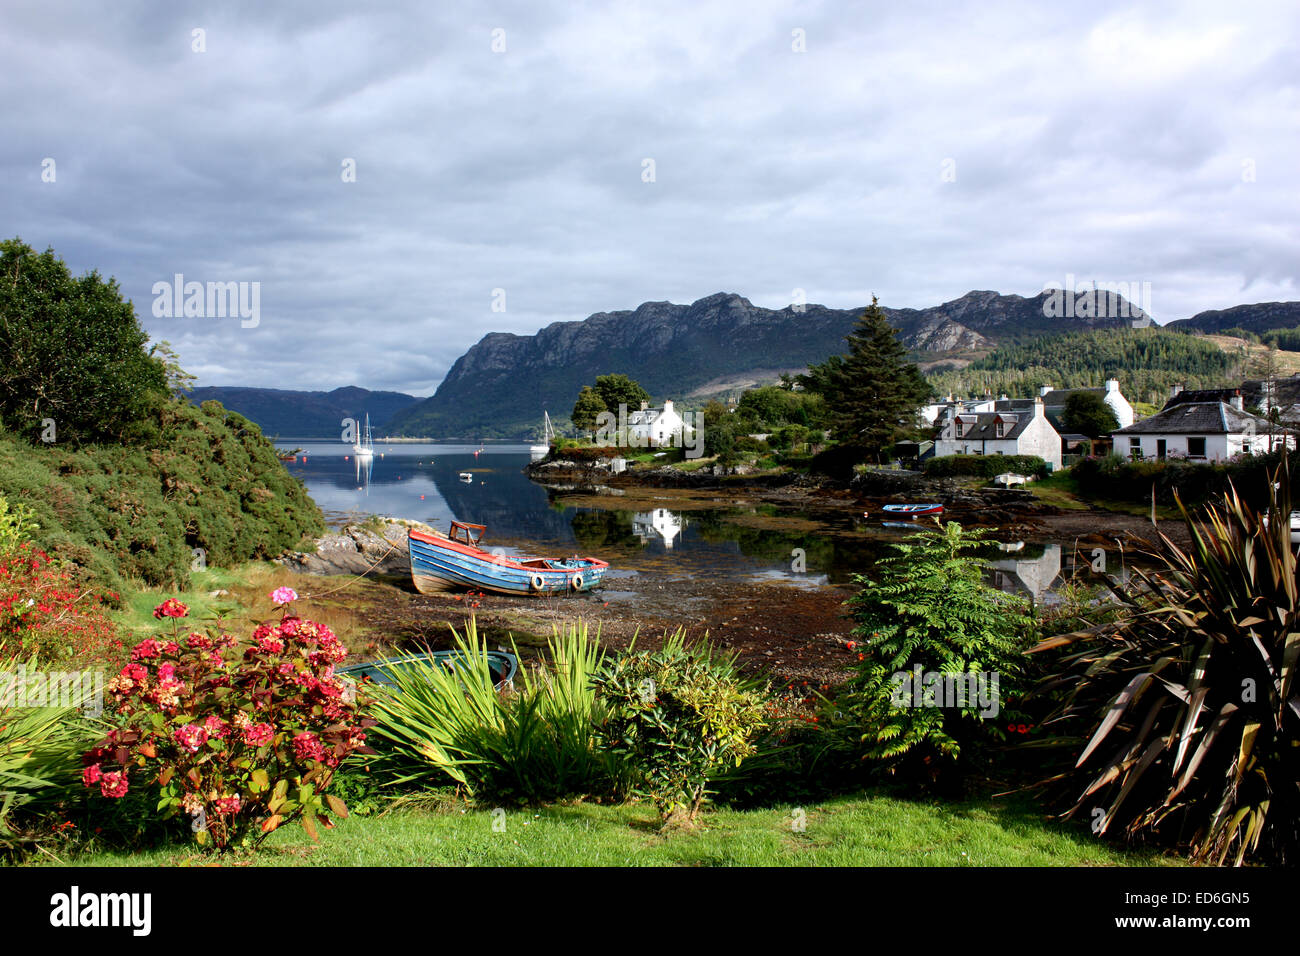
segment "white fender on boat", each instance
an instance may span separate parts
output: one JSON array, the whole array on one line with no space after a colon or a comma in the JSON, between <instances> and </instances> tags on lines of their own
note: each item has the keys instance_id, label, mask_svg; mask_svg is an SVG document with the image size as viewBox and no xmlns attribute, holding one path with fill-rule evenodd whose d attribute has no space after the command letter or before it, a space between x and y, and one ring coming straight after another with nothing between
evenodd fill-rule
<instances>
[{"instance_id":1,"label":"white fender on boat","mask_svg":"<svg viewBox=\"0 0 1300 956\"><path fill-rule=\"evenodd\" d=\"M583 586L583 578L581 572L580 572L572 576L571 581L571 585L574 590L581 590Z\"/></svg>"},{"instance_id":2,"label":"white fender on boat","mask_svg":"<svg viewBox=\"0 0 1300 956\"><path fill-rule=\"evenodd\" d=\"M545 585L545 578L539 573L534 573L530 578L530 585L535 590L542 590Z\"/></svg>"}]
</instances>

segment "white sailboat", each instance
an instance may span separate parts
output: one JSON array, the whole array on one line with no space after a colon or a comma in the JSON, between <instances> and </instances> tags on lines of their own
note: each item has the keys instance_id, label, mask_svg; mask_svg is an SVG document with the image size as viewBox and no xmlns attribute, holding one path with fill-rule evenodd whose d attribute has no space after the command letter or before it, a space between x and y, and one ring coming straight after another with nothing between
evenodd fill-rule
<instances>
[{"instance_id":1,"label":"white sailboat","mask_svg":"<svg viewBox=\"0 0 1300 956\"><path fill-rule=\"evenodd\" d=\"M534 444L530 445L530 454L537 456L541 456L548 453L552 442L554 438L554 430L549 418L549 413L544 411L544 444Z\"/></svg>"},{"instance_id":2,"label":"white sailboat","mask_svg":"<svg viewBox=\"0 0 1300 956\"><path fill-rule=\"evenodd\" d=\"M364 431L361 440L353 445L354 454L359 458L372 458L374 453L369 417L367 412L365 419Z\"/></svg>"}]
</instances>

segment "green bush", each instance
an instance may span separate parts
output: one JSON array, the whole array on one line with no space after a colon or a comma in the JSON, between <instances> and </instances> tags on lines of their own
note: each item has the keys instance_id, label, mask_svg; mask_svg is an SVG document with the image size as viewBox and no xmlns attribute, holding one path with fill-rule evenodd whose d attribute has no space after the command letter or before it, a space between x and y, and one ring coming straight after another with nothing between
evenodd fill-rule
<instances>
[{"instance_id":1,"label":"green bush","mask_svg":"<svg viewBox=\"0 0 1300 956\"><path fill-rule=\"evenodd\" d=\"M631 651L608 662L594 679L607 712L598 732L604 748L623 759L633 777L636 791L651 798L665 821L681 815L693 821L702 806L710 779L725 767L735 767L756 751L754 740L766 724L765 708L770 698L766 684L740 674L733 655L715 654L705 643L688 647L680 629L657 651Z\"/></svg>"},{"instance_id":2,"label":"green bush","mask_svg":"<svg viewBox=\"0 0 1300 956\"><path fill-rule=\"evenodd\" d=\"M922 467L927 477L941 478L946 477L971 477L992 478L1006 472L1041 478L1048 474L1047 464L1041 457L1021 455L951 455L928 459Z\"/></svg>"},{"instance_id":3,"label":"green bush","mask_svg":"<svg viewBox=\"0 0 1300 956\"><path fill-rule=\"evenodd\" d=\"M1158 503L1171 507L1179 499L1186 505L1198 505L1226 492L1230 484L1241 490L1243 499L1253 507L1266 506L1266 479L1280 463L1281 451L1270 454L1244 456L1229 462L1194 462L1181 459L1131 460L1115 455L1081 459L1070 471L1079 491L1086 496L1122 501L1149 502L1154 491ZM1292 495L1299 491L1300 475L1290 479Z\"/></svg>"},{"instance_id":4,"label":"green bush","mask_svg":"<svg viewBox=\"0 0 1300 956\"><path fill-rule=\"evenodd\" d=\"M124 590L124 578L133 577L155 586L184 586L195 558L194 549L202 549L206 564L217 565L272 556L323 530L323 517L300 481L289 474L255 424L211 401L199 408L184 400L172 400L157 408L147 427L153 436L149 446L101 445L74 449L60 444L34 446L0 431L0 496L29 507L37 527L30 536L38 547L81 568L85 577L116 591Z\"/></svg>"},{"instance_id":5,"label":"green bush","mask_svg":"<svg viewBox=\"0 0 1300 956\"><path fill-rule=\"evenodd\" d=\"M893 546L894 554L881 560L872 576L856 575L854 581L862 588L848 603L855 621L854 637L861 642L861 660L836 698L833 709L843 714L836 726L860 736L862 757L892 772L904 768L931 773L958 760L969 746L1005 741L1004 725L1015 715L1004 703L1018 694L1024 668L1023 653L1033 639L1033 621L1026 601L985 584L982 573L985 563L971 554L986 547L984 530L965 531L954 521L936 530L924 530ZM997 676L997 684L974 685L980 701L941 701L931 697L931 675L951 675L954 679L968 673ZM918 667L924 681L914 688Z\"/></svg>"},{"instance_id":6,"label":"green bush","mask_svg":"<svg viewBox=\"0 0 1300 956\"><path fill-rule=\"evenodd\" d=\"M591 639L585 626L571 626L562 633L557 630L549 644L550 667L536 672L522 671L516 692L497 693L484 642L478 635L472 616L463 637L453 630L454 645L463 658L455 670L423 660L391 671L393 686L375 686L373 712L382 755L376 767L394 787L431 783L456 783L480 799L534 803L582 794L605 795L618 791L619 770L608 753L597 746L593 729L603 713L590 680L602 661L598 635Z\"/></svg>"}]
</instances>

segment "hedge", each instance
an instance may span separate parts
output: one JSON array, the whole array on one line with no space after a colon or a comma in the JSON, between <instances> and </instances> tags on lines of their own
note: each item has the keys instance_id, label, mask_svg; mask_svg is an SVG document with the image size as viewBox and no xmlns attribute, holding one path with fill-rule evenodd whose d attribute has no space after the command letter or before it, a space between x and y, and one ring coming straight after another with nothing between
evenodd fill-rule
<instances>
[{"instance_id":1,"label":"hedge","mask_svg":"<svg viewBox=\"0 0 1300 956\"><path fill-rule=\"evenodd\" d=\"M1043 477L1048 474L1047 463L1041 457L1024 455L952 455L928 459L923 465L925 476L938 478L949 477L972 477L993 478L1000 474L1008 472L1033 477Z\"/></svg>"}]
</instances>

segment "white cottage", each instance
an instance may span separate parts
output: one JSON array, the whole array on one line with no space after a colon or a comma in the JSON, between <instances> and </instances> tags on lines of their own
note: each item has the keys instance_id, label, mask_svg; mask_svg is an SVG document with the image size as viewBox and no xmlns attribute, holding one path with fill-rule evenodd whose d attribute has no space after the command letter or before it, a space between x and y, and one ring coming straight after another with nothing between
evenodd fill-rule
<instances>
[{"instance_id":1,"label":"white cottage","mask_svg":"<svg viewBox=\"0 0 1300 956\"><path fill-rule=\"evenodd\" d=\"M1241 454L1261 454L1277 448L1285 441L1289 448L1295 448L1295 437L1285 434L1267 419L1244 411L1242 399L1238 393L1228 401L1189 401L1169 404L1156 414L1112 433L1115 453L1137 459L1185 458L1189 460L1212 462L1225 460Z\"/></svg>"},{"instance_id":2,"label":"white cottage","mask_svg":"<svg viewBox=\"0 0 1300 956\"><path fill-rule=\"evenodd\" d=\"M666 400L662 408L650 408L647 402L642 401L640 409L629 413L627 421L628 437L632 443L654 446L664 446L681 442L684 423L683 418L675 411L672 400Z\"/></svg>"},{"instance_id":3,"label":"white cottage","mask_svg":"<svg viewBox=\"0 0 1300 956\"><path fill-rule=\"evenodd\" d=\"M1061 438L1046 417L1042 398L1029 400L996 400L992 411L970 412L955 404L940 416L941 433L935 444L935 457L959 454L988 455L1031 455L1043 458L1054 471L1062 467Z\"/></svg>"}]
</instances>

